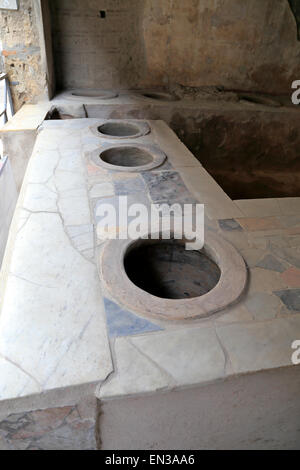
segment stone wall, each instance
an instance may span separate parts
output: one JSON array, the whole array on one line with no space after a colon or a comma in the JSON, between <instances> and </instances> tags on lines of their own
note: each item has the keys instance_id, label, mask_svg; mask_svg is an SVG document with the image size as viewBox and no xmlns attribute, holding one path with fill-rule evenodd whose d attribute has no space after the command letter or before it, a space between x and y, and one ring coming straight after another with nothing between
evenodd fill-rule
<instances>
[{"instance_id":1,"label":"stone wall","mask_svg":"<svg viewBox=\"0 0 300 470\"><path fill-rule=\"evenodd\" d=\"M13 99L16 112L24 103L33 102L46 95L47 82L42 50L38 21L38 14L39 2L35 0L20 0L19 11L0 10L0 26L2 46L2 60L4 65L4 69L9 75Z\"/></svg>"},{"instance_id":2,"label":"stone wall","mask_svg":"<svg viewBox=\"0 0 300 470\"><path fill-rule=\"evenodd\" d=\"M113 87L134 87L139 85L144 79L146 72L146 61L142 29L144 2L140 0L88 0L84 2L69 0L52 0L50 4L52 15L53 39L54 48L55 66L58 86L62 88L78 87L102 87L106 88Z\"/></svg>"},{"instance_id":3,"label":"stone wall","mask_svg":"<svg viewBox=\"0 0 300 470\"><path fill-rule=\"evenodd\" d=\"M80 407L76 406L69 407L57 408L12 414L0 422L0 450L69 450L96 450L95 427L95 420L90 416L82 416L82 411Z\"/></svg>"},{"instance_id":4,"label":"stone wall","mask_svg":"<svg viewBox=\"0 0 300 470\"><path fill-rule=\"evenodd\" d=\"M1 220L0 229L0 269L1 267L6 245L8 235L17 200L17 194L16 187L11 167L10 162L7 158L0 160L0 222Z\"/></svg>"},{"instance_id":5,"label":"stone wall","mask_svg":"<svg viewBox=\"0 0 300 470\"><path fill-rule=\"evenodd\" d=\"M176 84L195 87L210 86L223 86L227 89L238 89L283 94L289 93L292 81L300 78L300 43L297 39L297 31L295 2L286 0L245 0L241 3L234 0L187 0L183 2L178 0L88 0L84 2L71 0L50 0L55 69L59 88L83 87L124 88L136 88L166 86ZM52 46L50 31L44 42L40 11L43 11L46 29L50 28L47 0L20 0L19 11L0 10L0 21L3 65L10 77L14 102L17 111L25 102L34 102L47 94L49 88L52 96L54 80L51 53Z\"/></svg>"},{"instance_id":6,"label":"stone wall","mask_svg":"<svg viewBox=\"0 0 300 470\"><path fill-rule=\"evenodd\" d=\"M101 404L101 415L99 431L103 451L120 450L151 450L159 448L161 451L170 449L193 450L282 450L299 449L300 438L299 427L300 410L299 393L300 377L299 368L293 367L255 374L248 374L229 380L196 388L125 399L105 401Z\"/></svg>"},{"instance_id":7,"label":"stone wall","mask_svg":"<svg viewBox=\"0 0 300 470\"><path fill-rule=\"evenodd\" d=\"M175 83L187 86L202 86L221 85L227 88L275 93L289 93L292 81L300 77L300 67L299 62L300 44L297 40L297 27L288 0L245 0L241 2L234 0L188 0L183 2L178 0L88 0L84 2L69 0L51 0L56 71L58 79L58 84L61 88L80 87L131 87L164 86Z\"/></svg>"},{"instance_id":8,"label":"stone wall","mask_svg":"<svg viewBox=\"0 0 300 470\"><path fill-rule=\"evenodd\" d=\"M93 395L95 385L86 387L68 388L15 400L0 402L0 451L17 450L95 450L100 446L96 430L100 409L100 405Z\"/></svg>"}]
</instances>

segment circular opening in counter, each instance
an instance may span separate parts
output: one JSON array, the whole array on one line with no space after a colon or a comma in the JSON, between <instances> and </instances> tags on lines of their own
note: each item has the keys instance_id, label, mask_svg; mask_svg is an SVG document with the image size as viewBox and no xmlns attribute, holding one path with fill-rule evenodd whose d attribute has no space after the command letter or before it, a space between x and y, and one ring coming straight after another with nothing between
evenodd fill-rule
<instances>
[{"instance_id":1,"label":"circular opening in counter","mask_svg":"<svg viewBox=\"0 0 300 470\"><path fill-rule=\"evenodd\" d=\"M282 104L278 101L274 99L260 95L256 94L252 94L242 93L238 95L240 101L252 104L258 104L271 107L280 107L281 105Z\"/></svg>"},{"instance_id":2,"label":"circular opening in counter","mask_svg":"<svg viewBox=\"0 0 300 470\"><path fill-rule=\"evenodd\" d=\"M179 97L178 97L174 94L166 92L146 91L144 92L142 92L141 95L145 98L151 99L153 100L169 102L178 101L179 99Z\"/></svg>"},{"instance_id":3,"label":"circular opening in counter","mask_svg":"<svg viewBox=\"0 0 300 470\"><path fill-rule=\"evenodd\" d=\"M121 120L111 120L106 122L100 126L97 126L96 130L99 136L103 138L126 139L131 139L136 138L147 135L151 130L149 125L145 122L141 122Z\"/></svg>"},{"instance_id":4,"label":"circular opening in counter","mask_svg":"<svg viewBox=\"0 0 300 470\"><path fill-rule=\"evenodd\" d=\"M110 99L118 97L118 93L115 92L110 90L105 90L89 89L83 90L85 89L82 89L78 90L74 90L71 92L71 96L75 98L89 98L106 99Z\"/></svg>"},{"instance_id":5,"label":"circular opening in counter","mask_svg":"<svg viewBox=\"0 0 300 470\"><path fill-rule=\"evenodd\" d=\"M164 240L162 232L154 233L150 232L138 240L112 240L108 242L103 251L99 260L101 278L105 288L113 300L127 309L144 317L175 321L206 318L229 307L238 301L244 291L247 284L247 270L244 260L234 247L224 239L212 233L207 236L203 249L191 251L186 250L186 243L193 238L194 234L190 232L183 237L181 233L174 233L170 240Z\"/></svg>"},{"instance_id":6,"label":"circular opening in counter","mask_svg":"<svg viewBox=\"0 0 300 470\"><path fill-rule=\"evenodd\" d=\"M221 275L220 267L203 251L187 251L183 240L174 240L148 241L143 241L132 246L125 256L124 261L125 272L129 278L136 286L150 294L163 299L188 299L202 296L212 290L219 282Z\"/></svg>"},{"instance_id":7,"label":"circular opening in counter","mask_svg":"<svg viewBox=\"0 0 300 470\"><path fill-rule=\"evenodd\" d=\"M157 146L142 144L122 144L118 145L102 145L103 151L95 150L90 154L90 158L93 163L107 170L123 172L141 172L150 170L158 167L164 163L166 159L166 155Z\"/></svg>"},{"instance_id":8,"label":"circular opening in counter","mask_svg":"<svg viewBox=\"0 0 300 470\"><path fill-rule=\"evenodd\" d=\"M135 147L128 146L124 147L116 147L103 151L100 155L100 159L104 162L110 165L122 167L137 167L147 165L152 163L153 159L152 155L144 149Z\"/></svg>"}]
</instances>

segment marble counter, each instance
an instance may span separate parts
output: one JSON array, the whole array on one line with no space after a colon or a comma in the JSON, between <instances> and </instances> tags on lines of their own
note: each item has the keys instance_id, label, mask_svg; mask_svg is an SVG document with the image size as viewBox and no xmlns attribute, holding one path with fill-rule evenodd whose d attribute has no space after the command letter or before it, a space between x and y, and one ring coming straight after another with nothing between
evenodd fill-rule
<instances>
[{"instance_id":1,"label":"marble counter","mask_svg":"<svg viewBox=\"0 0 300 470\"><path fill-rule=\"evenodd\" d=\"M91 202L95 196L115 197L117 185L124 184L114 174L86 165L86 153L101 147L105 143L90 130L100 119L78 119L65 121L46 121L40 128L32 156L28 167L12 224L0 281L0 447L14 447L14 440L4 424L13 416L16 423L22 417L48 409L52 417L62 410L63 419L75 412L82 396L73 391L82 386L86 399L92 400L93 417L114 400L129 399L205 386L246 374L287 368L299 376L299 368L292 363L292 343L300 338L300 225L298 201L293 199L288 217L281 200L263 209L274 211L261 217L263 203L252 204L232 201L180 141L163 121L148 121L153 131L138 142L157 145L165 152L173 168L179 173L187 188L200 203L205 204L207 227L234 245L248 263L249 284L240 302L208 320L160 325L150 329L140 324L137 329L131 327L139 318L125 315L128 327L118 326L121 311L110 305L104 305L96 262L98 250ZM32 448L33 444L26 434L26 439L17 438L18 446ZM81 447L82 435L71 447ZM49 448L50 444L43 438L42 448ZM43 414L34 417L40 424ZM79 424L72 419L70 426ZM106 440L102 448L109 447Z\"/></svg>"},{"instance_id":2,"label":"marble counter","mask_svg":"<svg viewBox=\"0 0 300 470\"><path fill-rule=\"evenodd\" d=\"M9 159L6 157L0 160L0 222L1 220L0 229L0 268L4 254L9 230L13 215L17 200L17 196L16 185L14 180L10 163Z\"/></svg>"}]
</instances>

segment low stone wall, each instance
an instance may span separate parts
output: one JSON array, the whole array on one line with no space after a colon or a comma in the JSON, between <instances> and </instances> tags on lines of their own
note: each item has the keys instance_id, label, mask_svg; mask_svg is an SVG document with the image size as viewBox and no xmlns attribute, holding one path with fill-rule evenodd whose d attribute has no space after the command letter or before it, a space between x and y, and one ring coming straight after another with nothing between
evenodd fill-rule
<instances>
[{"instance_id":1,"label":"low stone wall","mask_svg":"<svg viewBox=\"0 0 300 470\"><path fill-rule=\"evenodd\" d=\"M299 77L299 63L297 59L300 47L297 37L297 26L287 0L245 0L241 2L234 0L198 0L181 2L172 0L96 0L83 2L68 0L51 0L50 5L51 9L54 52L58 88L88 87L121 88L136 88L162 86L172 83L191 87L221 85L227 89L248 90L279 94L289 93L292 81Z\"/></svg>"},{"instance_id":2,"label":"low stone wall","mask_svg":"<svg viewBox=\"0 0 300 470\"><path fill-rule=\"evenodd\" d=\"M79 404L46 409L40 409L29 412L13 413L4 418L1 417L0 428L0 450L97 450L96 435L96 422L97 414L96 399L90 401L85 400Z\"/></svg>"},{"instance_id":3,"label":"low stone wall","mask_svg":"<svg viewBox=\"0 0 300 470\"><path fill-rule=\"evenodd\" d=\"M16 203L17 199L17 194L16 187L11 168L10 162L6 157L4 160L0 160L0 227L0 267L2 262L2 261L5 250L8 234Z\"/></svg>"},{"instance_id":4,"label":"low stone wall","mask_svg":"<svg viewBox=\"0 0 300 470\"><path fill-rule=\"evenodd\" d=\"M287 100L281 107L274 107L240 101L236 102L191 100L185 98L175 103L132 102L128 100L121 105L109 102L105 105L87 104L85 108L89 118L110 119L161 119L165 121L229 196L234 199L300 197L300 169L298 156L299 138L297 127L299 109Z\"/></svg>"}]
</instances>

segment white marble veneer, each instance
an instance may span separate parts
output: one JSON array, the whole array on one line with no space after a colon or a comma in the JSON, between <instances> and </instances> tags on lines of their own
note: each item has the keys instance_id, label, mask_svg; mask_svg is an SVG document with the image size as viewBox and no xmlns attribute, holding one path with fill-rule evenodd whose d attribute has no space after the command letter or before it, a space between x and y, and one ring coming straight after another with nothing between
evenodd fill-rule
<instances>
[{"instance_id":1,"label":"white marble veneer","mask_svg":"<svg viewBox=\"0 0 300 470\"><path fill-rule=\"evenodd\" d=\"M10 163L9 159L6 157L0 160L0 268L4 254L9 230L13 215L17 200L17 194L16 185L14 180Z\"/></svg>"},{"instance_id":2,"label":"white marble veneer","mask_svg":"<svg viewBox=\"0 0 300 470\"><path fill-rule=\"evenodd\" d=\"M165 393L216 382L238 375L285 367L298 376L299 368L291 365L292 342L300 338L300 315L290 311L284 311L279 301L268 315L257 318L257 297L253 297L258 291L274 302L274 292L288 287L287 279L278 272L264 269L256 265L265 255L267 244L263 244L264 232L222 232L222 236L231 241L246 258L251 274L248 289L240 303L209 320L161 325L163 330L127 337L108 338L107 327L96 262L93 225L90 206L90 198L106 195L111 198L114 189L110 176L104 170L101 176L87 175L84 155L105 143L89 129L102 120L96 119L80 119L75 120L45 122L40 130L27 171L12 225L0 279L0 416L9 416L12 408L25 411L34 410L34 401L23 401L24 397L41 396L51 391L70 390L77 386L93 384L89 392L98 398L104 410L104 426L117 426L118 404L114 418L114 400L142 397L161 391ZM155 143L166 153L173 168L179 172L189 190L205 207L209 229L219 231L218 219L239 219L247 226L243 207L229 198L163 121L149 122L153 133L138 140L142 143ZM184 410L177 417L179 424L184 422ZM56 405L53 395L48 407ZM104 449L111 445L104 439ZM109 408L110 415L105 415L105 407ZM148 440L141 438L140 445ZM130 442L130 434L124 441Z\"/></svg>"},{"instance_id":3,"label":"white marble veneer","mask_svg":"<svg viewBox=\"0 0 300 470\"><path fill-rule=\"evenodd\" d=\"M28 168L14 218L1 275L0 358L0 400L18 398L55 389L105 380L112 370L112 363L106 330L103 306L99 289L97 269L93 261L93 234L81 151L82 147L80 130L70 128L41 130Z\"/></svg>"}]
</instances>

